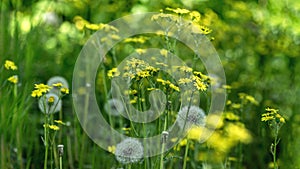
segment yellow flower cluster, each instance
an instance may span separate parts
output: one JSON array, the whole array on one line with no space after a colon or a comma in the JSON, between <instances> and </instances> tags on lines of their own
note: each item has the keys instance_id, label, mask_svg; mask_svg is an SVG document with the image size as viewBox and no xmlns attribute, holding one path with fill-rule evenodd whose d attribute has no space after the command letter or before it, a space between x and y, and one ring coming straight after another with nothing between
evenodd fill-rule
<instances>
[{"instance_id":1,"label":"yellow flower cluster","mask_svg":"<svg viewBox=\"0 0 300 169\"><path fill-rule=\"evenodd\" d=\"M61 93L64 94L69 94L69 89L65 87L64 88L62 83L56 83L51 86L43 84L44 83L39 83L41 84L35 84L34 90L32 91L31 96L34 97L40 97L44 94L49 92L52 87L55 87L60 88ZM51 103L50 100L48 100L50 104Z\"/></svg>"},{"instance_id":2,"label":"yellow flower cluster","mask_svg":"<svg viewBox=\"0 0 300 169\"><path fill-rule=\"evenodd\" d=\"M103 31L108 32L112 31L115 32L119 32L119 30L113 26L106 24L101 24L103 23L97 24L95 24L91 23L84 19L80 16L75 16L73 20L74 20L76 28L79 30L84 30L82 29L86 28L90 30L105 30Z\"/></svg>"},{"instance_id":3,"label":"yellow flower cluster","mask_svg":"<svg viewBox=\"0 0 300 169\"><path fill-rule=\"evenodd\" d=\"M180 8L175 8L177 9L169 8L169 7L165 9L172 12L173 12L177 14L186 14L190 12L189 10Z\"/></svg>"},{"instance_id":4,"label":"yellow flower cluster","mask_svg":"<svg viewBox=\"0 0 300 169\"><path fill-rule=\"evenodd\" d=\"M9 69L13 70L17 70L18 68L15 64L15 63L9 60L6 60L4 65L7 70L11 70Z\"/></svg>"},{"instance_id":5,"label":"yellow flower cluster","mask_svg":"<svg viewBox=\"0 0 300 169\"><path fill-rule=\"evenodd\" d=\"M32 91L31 96L34 97L40 97L44 94L48 92L49 92L52 87L41 83L39 84L35 84L35 90Z\"/></svg>"},{"instance_id":6,"label":"yellow flower cluster","mask_svg":"<svg viewBox=\"0 0 300 169\"><path fill-rule=\"evenodd\" d=\"M44 123L43 127L47 127L51 129L56 131L60 129L58 126L54 125L48 125L50 124L46 125Z\"/></svg>"},{"instance_id":7,"label":"yellow flower cluster","mask_svg":"<svg viewBox=\"0 0 300 169\"><path fill-rule=\"evenodd\" d=\"M163 85L165 85L174 90L179 92L180 90L180 88L174 84L172 83L168 80L164 80L160 78L158 78L155 80Z\"/></svg>"},{"instance_id":8,"label":"yellow flower cluster","mask_svg":"<svg viewBox=\"0 0 300 169\"><path fill-rule=\"evenodd\" d=\"M277 123L285 123L285 121L284 117L277 112L280 110L271 108L266 108L266 113L262 114L261 121L265 121L266 122L271 121L275 121Z\"/></svg>"},{"instance_id":9,"label":"yellow flower cluster","mask_svg":"<svg viewBox=\"0 0 300 169\"><path fill-rule=\"evenodd\" d=\"M135 43L141 43L142 44L146 42L149 38L150 37L140 36L139 37L127 38L123 41L126 43L132 42Z\"/></svg>"},{"instance_id":10,"label":"yellow flower cluster","mask_svg":"<svg viewBox=\"0 0 300 169\"><path fill-rule=\"evenodd\" d=\"M18 82L18 76L16 75L12 75L14 76L9 77L7 80L12 83L17 84Z\"/></svg>"},{"instance_id":11,"label":"yellow flower cluster","mask_svg":"<svg viewBox=\"0 0 300 169\"><path fill-rule=\"evenodd\" d=\"M109 78L116 77L120 75L120 73L117 68L112 68L112 69L108 71L107 75Z\"/></svg>"},{"instance_id":12,"label":"yellow flower cluster","mask_svg":"<svg viewBox=\"0 0 300 169\"><path fill-rule=\"evenodd\" d=\"M245 103L248 103L249 102L255 105L258 105L259 104L257 100L256 102L256 99L252 96L244 93L240 93L238 94L240 99Z\"/></svg>"}]
</instances>

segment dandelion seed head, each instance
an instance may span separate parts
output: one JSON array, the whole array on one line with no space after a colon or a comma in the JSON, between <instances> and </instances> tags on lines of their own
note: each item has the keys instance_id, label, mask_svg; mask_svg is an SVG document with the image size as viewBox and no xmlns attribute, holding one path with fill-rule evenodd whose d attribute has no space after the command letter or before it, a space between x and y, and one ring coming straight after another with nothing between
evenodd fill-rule
<instances>
[{"instance_id":1,"label":"dandelion seed head","mask_svg":"<svg viewBox=\"0 0 300 169\"><path fill-rule=\"evenodd\" d=\"M115 151L116 158L119 162L124 164L135 163L142 159L143 155L143 147L141 143L138 140L130 138L128 138L117 144Z\"/></svg>"},{"instance_id":2,"label":"dandelion seed head","mask_svg":"<svg viewBox=\"0 0 300 169\"><path fill-rule=\"evenodd\" d=\"M60 111L62 106L62 102L61 101L57 95L52 93L48 93L46 94L42 97L40 97L38 104L39 108L43 113L48 114L54 113ZM54 102L49 102L52 101Z\"/></svg>"},{"instance_id":3,"label":"dandelion seed head","mask_svg":"<svg viewBox=\"0 0 300 169\"><path fill-rule=\"evenodd\" d=\"M206 118L205 112L200 108L196 106L184 106L178 113L177 118L177 122L180 128L185 129L191 128L193 126L205 126L205 122Z\"/></svg>"}]
</instances>

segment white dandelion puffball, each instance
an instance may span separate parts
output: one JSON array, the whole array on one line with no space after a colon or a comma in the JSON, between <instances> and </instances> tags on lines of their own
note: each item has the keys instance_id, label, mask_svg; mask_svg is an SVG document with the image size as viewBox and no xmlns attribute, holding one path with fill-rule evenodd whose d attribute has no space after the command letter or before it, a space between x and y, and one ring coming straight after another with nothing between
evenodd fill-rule
<instances>
[{"instance_id":1,"label":"white dandelion puffball","mask_svg":"<svg viewBox=\"0 0 300 169\"><path fill-rule=\"evenodd\" d=\"M205 112L200 108L196 106L184 106L178 113L177 118L177 122L181 129L182 128L187 129L193 126L205 126L205 122L206 118Z\"/></svg>"},{"instance_id":2,"label":"white dandelion puffball","mask_svg":"<svg viewBox=\"0 0 300 169\"><path fill-rule=\"evenodd\" d=\"M143 158L143 147L141 143L138 140L130 138L128 138L117 144L115 152L116 160L123 164L126 164L133 163L137 162Z\"/></svg>"},{"instance_id":3,"label":"white dandelion puffball","mask_svg":"<svg viewBox=\"0 0 300 169\"><path fill-rule=\"evenodd\" d=\"M121 101L117 99L111 99L107 101L104 106L104 110L107 111L105 112L113 116L117 116L124 111L124 109L123 105Z\"/></svg>"},{"instance_id":4,"label":"white dandelion puffball","mask_svg":"<svg viewBox=\"0 0 300 169\"><path fill-rule=\"evenodd\" d=\"M60 111L62 107L62 102L56 94L52 93L48 93L46 94L40 98L38 104L39 108L43 113L48 114L55 113ZM52 102L49 100L53 100L53 102Z\"/></svg>"},{"instance_id":5,"label":"white dandelion puffball","mask_svg":"<svg viewBox=\"0 0 300 169\"><path fill-rule=\"evenodd\" d=\"M49 93L54 93L58 95L60 95L60 88L56 87L52 86L53 84L60 83L62 83L63 86L61 86L65 88L69 88L69 86L67 80L63 77L59 76L55 76L51 77L47 82L47 85L52 87Z\"/></svg>"}]
</instances>

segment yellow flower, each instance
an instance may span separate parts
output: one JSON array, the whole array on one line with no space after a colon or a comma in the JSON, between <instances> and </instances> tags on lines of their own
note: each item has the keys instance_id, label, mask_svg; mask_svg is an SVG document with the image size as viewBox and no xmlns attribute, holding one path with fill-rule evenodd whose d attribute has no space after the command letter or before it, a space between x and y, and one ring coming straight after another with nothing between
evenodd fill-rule
<instances>
[{"instance_id":1,"label":"yellow flower","mask_svg":"<svg viewBox=\"0 0 300 169\"><path fill-rule=\"evenodd\" d=\"M186 73L194 71L193 70L193 69L187 66L173 66L183 72L187 72Z\"/></svg>"},{"instance_id":2,"label":"yellow flower","mask_svg":"<svg viewBox=\"0 0 300 169\"><path fill-rule=\"evenodd\" d=\"M227 133L229 138L235 141L239 141L243 143L250 143L252 141L252 137L250 133L244 126L242 123L239 123L235 124L231 123L226 126L225 130Z\"/></svg>"},{"instance_id":3,"label":"yellow flower","mask_svg":"<svg viewBox=\"0 0 300 169\"><path fill-rule=\"evenodd\" d=\"M107 74L109 78L110 77L111 78L112 77L116 77L120 75L120 73L117 68L112 68L114 69L109 70Z\"/></svg>"},{"instance_id":4,"label":"yellow flower","mask_svg":"<svg viewBox=\"0 0 300 169\"><path fill-rule=\"evenodd\" d=\"M137 75L142 78L144 78L150 76L151 76L149 72L150 71L140 71L136 73L138 74Z\"/></svg>"},{"instance_id":5,"label":"yellow flower","mask_svg":"<svg viewBox=\"0 0 300 169\"><path fill-rule=\"evenodd\" d=\"M31 96L34 97L39 97L43 95L43 94L48 92L52 87L41 83L39 84L35 84L35 90L32 91Z\"/></svg>"},{"instance_id":6,"label":"yellow flower","mask_svg":"<svg viewBox=\"0 0 300 169\"><path fill-rule=\"evenodd\" d=\"M197 89L197 90L206 91L207 89L207 85L197 76L193 76L193 78L194 82L195 80L194 85Z\"/></svg>"},{"instance_id":7,"label":"yellow flower","mask_svg":"<svg viewBox=\"0 0 300 169\"><path fill-rule=\"evenodd\" d=\"M212 128L214 128L218 129L224 126L224 124L223 117L219 115L215 114L209 114L206 119L206 123L207 127Z\"/></svg>"},{"instance_id":8,"label":"yellow flower","mask_svg":"<svg viewBox=\"0 0 300 169\"><path fill-rule=\"evenodd\" d=\"M233 109L240 109L241 108L241 104L237 103L232 103L231 106Z\"/></svg>"},{"instance_id":9,"label":"yellow flower","mask_svg":"<svg viewBox=\"0 0 300 169\"><path fill-rule=\"evenodd\" d=\"M192 79L188 78L181 78L178 80L178 84L187 84L192 82Z\"/></svg>"},{"instance_id":10,"label":"yellow flower","mask_svg":"<svg viewBox=\"0 0 300 169\"><path fill-rule=\"evenodd\" d=\"M54 120L55 123L59 124L66 125L65 123L60 120Z\"/></svg>"},{"instance_id":11,"label":"yellow flower","mask_svg":"<svg viewBox=\"0 0 300 169\"><path fill-rule=\"evenodd\" d=\"M115 34L113 34L109 36L114 40L119 40L120 38L121 37Z\"/></svg>"},{"instance_id":12,"label":"yellow flower","mask_svg":"<svg viewBox=\"0 0 300 169\"><path fill-rule=\"evenodd\" d=\"M224 118L225 119L233 121L239 121L240 119L241 118L237 115L236 115L232 112L226 112L223 114Z\"/></svg>"},{"instance_id":13,"label":"yellow flower","mask_svg":"<svg viewBox=\"0 0 300 169\"><path fill-rule=\"evenodd\" d=\"M32 97L41 97L43 93L44 92L42 92L39 90L33 90L31 94Z\"/></svg>"},{"instance_id":14,"label":"yellow flower","mask_svg":"<svg viewBox=\"0 0 300 169\"><path fill-rule=\"evenodd\" d=\"M11 60L6 60L4 65L7 70L11 69L12 70L17 70L17 67L14 62L10 61Z\"/></svg>"},{"instance_id":15,"label":"yellow flower","mask_svg":"<svg viewBox=\"0 0 300 169\"><path fill-rule=\"evenodd\" d=\"M55 87L62 87L63 85L63 84L59 82L60 83L56 83L52 85Z\"/></svg>"},{"instance_id":16,"label":"yellow flower","mask_svg":"<svg viewBox=\"0 0 300 169\"><path fill-rule=\"evenodd\" d=\"M258 103L253 96L243 93L240 93L238 94L240 99L244 101L245 103L249 102L255 105L258 105Z\"/></svg>"},{"instance_id":17,"label":"yellow flower","mask_svg":"<svg viewBox=\"0 0 300 169\"><path fill-rule=\"evenodd\" d=\"M140 55L146 53L146 49L141 49L139 48L134 50Z\"/></svg>"},{"instance_id":18,"label":"yellow flower","mask_svg":"<svg viewBox=\"0 0 300 169\"><path fill-rule=\"evenodd\" d=\"M204 131L205 131L203 127L191 127L193 128L189 129L188 133L187 138L193 140L198 140L198 142L201 138L202 135L203 137Z\"/></svg>"},{"instance_id":19,"label":"yellow flower","mask_svg":"<svg viewBox=\"0 0 300 169\"><path fill-rule=\"evenodd\" d=\"M100 26L96 24L91 24L89 23L85 25L85 27L91 30L99 30L100 28Z\"/></svg>"},{"instance_id":20,"label":"yellow flower","mask_svg":"<svg viewBox=\"0 0 300 169\"><path fill-rule=\"evenodd\" d=\"M67 88L62 88L60 89L63 94L69 94L69 89Z\"/></svg>"},{"instance_id":21,"label":"yellow flower","mask_svg":"<svg viewBox=\"0 0 300 169\"><path fill-rule=\"evenodd\" d=\"M179 87L175 85L172 83L170 83L169 86L170 88L174 89L174 90L179 92L180 91Z\"/></svg>"},{"instance_id":22,"label":"yellow flower","mask_svg":"<svg viewBox=\"0 0 300 169\"><path fill-rule=\"evenodd\" d=\"M8 78L9 83L10 82L16 84L18 83L18 76L16 75L14 75Z\"/></svg>"},{"instance_id":23,"label":"yellow flower","mask_svg":"<svg viewBox=\"0 0 300 169\"><path fill-rule=\"evenodd\" d=\"M201 14L197 11L193 11L189 13L189 14L191 18L194 22L199 22L201 17Z\"/></svg>"},{"instance_id":24,"label":"yellow flower","mask_svg":"<svg viewBox=\"0 0 300 169\"><path fill-rule=\"evenodd\" d=\"M167 80L167 81L164 80L160 78L157 78L156 81L160 83L162 83L162 85L167 85L165 84L169 85L170 83L171 82Z\"/></svg>"},{"instance_id":25,"label":"yellow flower","mask_svg":"<svg viewBox=\"0 0 300 169\"><path fill-rule=\"evenodd\" d=\"M266 113L262 114L261 121L266 121L264 122L275 120L276 123L285 123L285 121L284 117L277 112L280 110L271 108L266 108Z\"/></svg>"},{"instance_id":26,"label":"yellow flower","mask_svg":"<svg viewBox=\"0 0 300 169\"><path fill-rule=\"evenodd\" d=\"M54 103L55 99L54 96L50 96L48 99L49 104L50 103Z\"/></svg>"},{"instance_id":27,"label":"yellow flower","mask_svg":"<svg viewBox=\"0 0 300 169\"><path fill-rule=\"evenodd\" d=\"M59 130L60 128L58 126L54 125L49 125L48 127L53 130Z\"/></svg>"},{"instance_id":28,"label":"yellow flower","mask_svg":"<svg viewBox=\"0 0 300 169\"><path fill-rule=\"evenodd\" d=\"M127 38L123 41L127 43L129 42L140 43L142 44L146 42L146 40L150 39L149 38L144 36L140 36L140 37Z\"/></svg>"},{"instance_id":29,"label":"yellow flower","mask_svg":"<svg viewBox=\"0 0 300 169\"><path fill-rule=\"evenodd\" d=\"M116 148L113 144L112 146L108 146L108 150L110 153L114 153L116 149Z\"/></svg>"},{"instance_id":30,"label":"yellow flower","mask_svg":"<svg viewBox=\"0 0 300 169\"><path fill-rule=\"evenodd\" d=\"M53 87L44 84L42 83L38 84L35 84L35 87L34 88L41 91L42 92L47 92Z\"/></svg>"},{"instance_id":31,"label":"yellow flower","mask_svg":"<svg viewBox=\"0 0 300 169\"><path fill-rule=\"evenodd\" d=\"M165 57L167 57L168 53L168 50L164 49L161 49L160 52L161 55Z\"/></svg>"},{"instance_id":32,"label":"yellow flower","mask_svg":"<svg viewBox=\"0 0 300 169\"><path fill-rule=\"evenodd\" d=\"M166 10L171 11L178 14L186 14L190 12L189 10L180 8L172 9L174 8L166 8Z\"/></svg>"}]
</instances>

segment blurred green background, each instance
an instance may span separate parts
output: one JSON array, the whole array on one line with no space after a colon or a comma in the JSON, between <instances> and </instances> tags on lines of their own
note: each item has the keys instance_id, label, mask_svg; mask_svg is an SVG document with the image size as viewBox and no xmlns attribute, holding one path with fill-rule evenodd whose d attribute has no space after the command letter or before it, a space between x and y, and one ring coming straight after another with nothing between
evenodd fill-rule
<instances>
[{"instance_id":1,"label":"blurred green background","mask_svg":"<svg viewBox=\"0 0 300 169\"><path fill-rule=\"evenodd\" d=\"M2 66L6 59L13 60L18 66L20 99L12 103L20 104L21 99L24 104L17 124L10 123L11 116L1 116L1 139L3 143L1 150L1 160L10 162L10 168L18 168L15 148L17 144L21 145L24 168L41 168L43 161L43 146L40 136L44 129L40 125L41 115L37 108L36 100L29 97L34 83L44 83L52 76L59 75L65 77L71 85L74 64L86 40L96 31L77 28L81 25L76 25L75 16L80 16L91 23L107 23L125 15L143 12L156 12L167 7L176 8L184 8L200 12L202 24L212 29L213 44L219 55L225 70L227 82L233 88L228 95L229 99L234 101L238 99L237 93L245 92L255 97L260 105L244 107L244 123L251 132L254 140L243 149L243 168L268 168L272 157L269 151L269 147L272 139L267 125L261 122L261 114L267 106L276 107L286 119L286 123L282 128L279 135L281 139L278 150L279 166L283 169L300 169L300 113L299 109L300 83L300 1L290 0L248 0L244 1L226 0L163 0L159 1L143 0L124 1L120 0L57 0L53 1L41 0L1 0L0 7L0 62ZM73 146L68 150L72 155L65 158L65 168L78 168L80 161L84 164L82 168L112 168L111 164L115 163L114 156L102 150L87 138L84 142L86 148L83 152L79 151L83 143L81 138L84 133L79 124L72 108L71 96L67 96L64 100L64 122L71 122L71 126L64 131L64 144ZM14 110L5 96L6 89L2 87L0 93L0 105L2 113L13 114ZM13 134L17 129L21 129L21 140ZM1 81L8 76L1 72ZM10 154L7 160L5 154Z\"/></svg>"}]
</instances>

